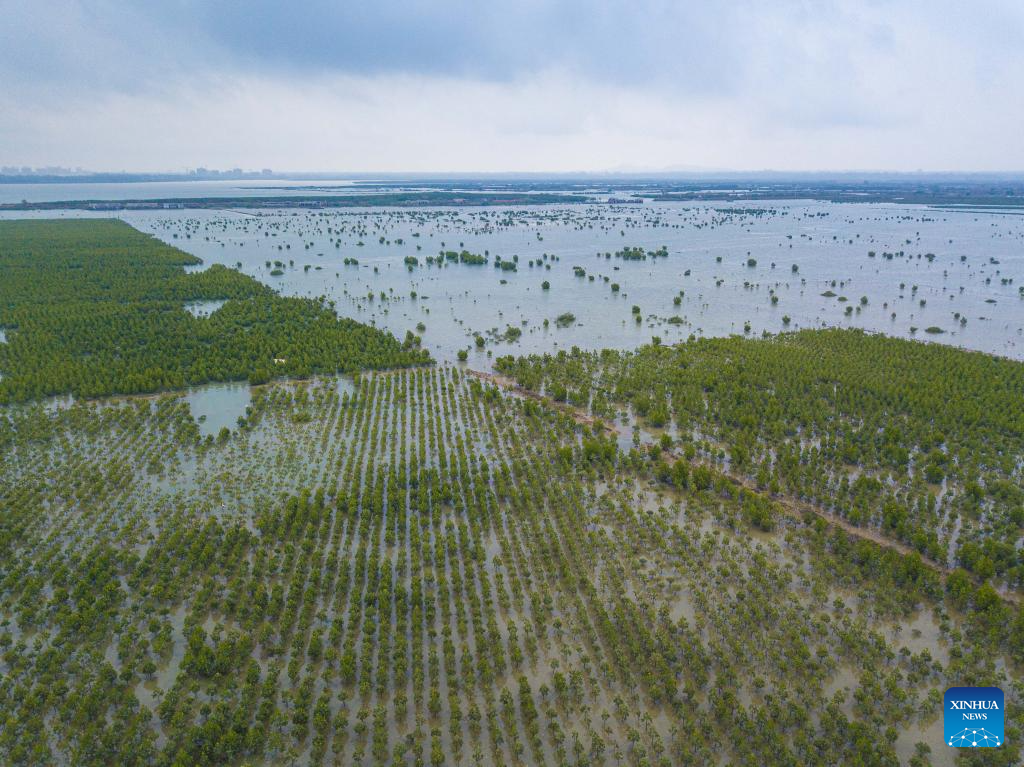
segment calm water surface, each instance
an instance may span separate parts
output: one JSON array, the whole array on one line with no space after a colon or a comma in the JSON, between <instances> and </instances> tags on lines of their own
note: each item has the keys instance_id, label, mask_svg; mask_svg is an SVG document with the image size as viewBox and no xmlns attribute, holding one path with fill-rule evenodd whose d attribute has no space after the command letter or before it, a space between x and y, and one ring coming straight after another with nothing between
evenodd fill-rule
<instances>
[{"instance_id":1,"label":"calm water surface","mask_svg":"<svg viewBox=\"0 0 1024 767\"><path fill-rule=\"evenodd\" d=\"M572 205L554 207L313 211L129 211L120 214L127 222L205 260L236 267L288 295L327 296L340 313L388 330L401 337L412 330L437 359L454 360L459 349L468 349L470 364L485 368L495 355L556 351L565 347L632 349L656 336L668 343L699 335L714 336L828 326L852 327L965 347L1022 359L1024 351L1024 216L909 206L786 201L770 203L648 203L642 206ZM425 258L446 249L488 254L489 265L426 266ZM668 256L629 261L614 255L624 248L667 249ZM517 272L494 269L494 258L517 261ZM517 341L507 341L509 327L522 331ZM476 333L487 339L483 350L475 348ZM411 255L420 263L410 269L404 260Z\"/></svg>"}]
</instances>

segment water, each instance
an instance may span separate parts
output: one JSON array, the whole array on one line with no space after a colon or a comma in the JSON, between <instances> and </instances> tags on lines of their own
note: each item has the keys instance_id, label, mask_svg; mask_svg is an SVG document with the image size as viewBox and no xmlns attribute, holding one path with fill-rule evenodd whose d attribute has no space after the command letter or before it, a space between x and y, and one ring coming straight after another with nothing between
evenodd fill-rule
<instances>
[{"instance_id":1,"label":"water","mask_svg":"<svg viewBox=\"0 0 1024 767\"><path fill-rule=\"evenodd\" d=\"M215 312L227 302L223 300L199 300L184 303L184 308L196 317L207 317Z\"/></svg>"},{"instance_id":2,"label":"water","mask_svg":"<svg viewBox=\"0 0 1024 767\"><path fill-rule=\"evenodd\" d=\"M944 343L1024 360L1024 216L932 209L920 206L840 204L814 201L755 203L649 203L643 206L577 205L509 208L295 211L126 211L118 214L129 223L210 262L234 266L288 295L325 296L336 302L338 313L391 331L400 338L412 330L438 360L455 360L459 349L468 349L470 365L487 368L493 356L586 348L634 348L656 336L668 344L695 335L757 334L826 326L856 327L891 335ZM427 268L424 257L461 249L509 260L518 255L517 272L461 264ZM669 257L636 261L603 256L629 246L653 250L664 245ZM576 319L562 328L555 319L568 312ZM409 271L403 259L414 255L422 264ZM517 342L505 340L510 327L522 332ZM488 340L482 350L473 343L477 332Z\"/></svg>"},{"instance_id":3,"label":"water","mask_svg":"<svg viewBox=\"0 0 1024 767\"><path fill-rule=\"evenodd\" d=\"M251 390L248 384L213 384L189 389L184 398L188 403L193 416L198 423L200 432L204 437L210 435L217 437L223 427L232 430L237 429L237 419L243 416L252 399Z\"/></svg>"},{"instance_id":4,"label":"water","mask_svg":"<svg viewBox=\"0 0 1024 767\"><path fill-rule=\"evenodd\" d=\"M322 195L333 191L344 192L353 190L354 182L349 180L307 181L246 179L242 180L224 180L106 183L36 183L0 184L0 204L27 202L48 202L78 200L91 200L112 201L116 200L262 196L282 194L297 195ZM286 190L282 187L297 187Z\"/></svg>"},{"instance_id":5,"label":"water","mask_svg":"<svg viewBox=\"0 0 1024 767\"><path fill-rule=\"evenodd\" d=\"M335 385L334 383L335 389L340 397L347 395L350 398L355 396L356 392L356 386L351 378L339 375L334 377Z\"/></svg>"}]
</instances>

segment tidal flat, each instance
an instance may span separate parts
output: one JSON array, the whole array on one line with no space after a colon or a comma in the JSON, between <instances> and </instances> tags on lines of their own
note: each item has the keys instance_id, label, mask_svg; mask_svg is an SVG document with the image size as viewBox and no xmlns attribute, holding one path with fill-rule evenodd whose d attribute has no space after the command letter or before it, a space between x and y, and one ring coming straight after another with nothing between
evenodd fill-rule
<instances>
[{"instance_id":1,"label":"tidal flat","mask_svg":"<svg viewBox=\"0 0 1024 767\"><path fill-rule=\"evenodd\" d=\"M415 332L438 358L453 361L462 348L476 365L487 364L487 353L537 353L567 349L633 348L658 336L669 344L692 336L753 335L819 327L853 327L894 336L937 342L1022 359L1024 350L1024 216L1013 213L876 204L783 201L763 203L649 203L645 205L579 205L503 208L266 212L179 211L122 213L131 224L211 263L233 266L289 295L328 296L343 314L403 336ZM444 252L484 255L488 263L479 266L443 259ZM515 270L493 268L498 259L515 264ZM622 257L639 249L643 258ZM426 263L442 254L441 266Z\"/></svg>"}]
</instances>

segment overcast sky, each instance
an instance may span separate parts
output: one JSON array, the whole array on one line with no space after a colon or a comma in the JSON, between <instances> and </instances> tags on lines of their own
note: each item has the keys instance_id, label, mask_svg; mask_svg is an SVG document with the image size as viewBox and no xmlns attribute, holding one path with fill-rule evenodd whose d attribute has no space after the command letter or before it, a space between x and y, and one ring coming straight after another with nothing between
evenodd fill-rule
<instances>
[{"instance_id":1,"label":"overcast sky","mask_svg":"<svg viewBox=\"0 0 1024 767\"><path fill-rule=\"evenodd\" d=\"M1024 0L676 1L533 0L445 2L369 0L0 0L0 165L64 165L106 170L179 170L194 167L337 171L572 171L690 169L871 170L1024 170Z\"/></svg>"}]
</instances>

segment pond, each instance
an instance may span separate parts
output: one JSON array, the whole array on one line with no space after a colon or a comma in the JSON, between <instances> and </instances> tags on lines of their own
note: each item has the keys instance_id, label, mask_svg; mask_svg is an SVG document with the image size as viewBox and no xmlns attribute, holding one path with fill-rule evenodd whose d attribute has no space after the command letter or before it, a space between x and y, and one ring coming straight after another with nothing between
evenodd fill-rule
<instances>
[{"instance_id":1,"label":"pond","mask_svg":"<svg viewBox=\"0 0 1024 767\"><path fill-rule=\"evenodd\" d=\"M198 318L207 317L221 308L227 302L224 300L197 300L184 303L184 308L194 316Z\"/></svg>"},{"instance_id":2,"label":"pond","mask_svg":"<svg viewBox=\"0 0 1024 767\"><path fill-rule=\"evenodd\" d=\"M235 431L238 418L243 416L252 399L251 388L247 383L226 383L190 388L184 396L194 417L198 423L200 432L204 437L210 435L216 437L223 427Z\"/></svg>"}]
</instances>

